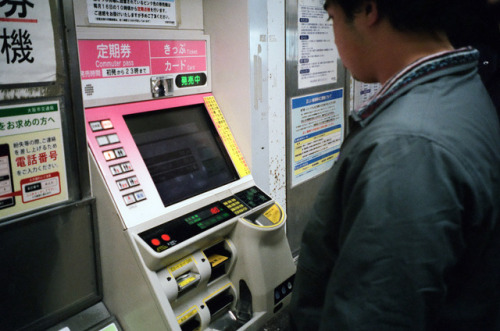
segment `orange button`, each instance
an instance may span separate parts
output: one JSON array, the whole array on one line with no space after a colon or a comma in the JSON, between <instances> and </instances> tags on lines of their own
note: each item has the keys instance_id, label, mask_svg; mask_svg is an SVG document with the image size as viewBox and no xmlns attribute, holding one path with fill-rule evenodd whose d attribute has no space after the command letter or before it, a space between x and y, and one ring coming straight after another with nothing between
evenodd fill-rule
<instances>
[{"instance_id":1,"label":"orange button","mask_svg":"<svg viewBox=\"0 0 500 331\"><path fill-rule=\"evenodd\" d=\"M109 120L102 120L101 122L102 128L106 130L108 129L112 129L113 127L113 125L111 121Z\"/></svg>"}]
</instances>

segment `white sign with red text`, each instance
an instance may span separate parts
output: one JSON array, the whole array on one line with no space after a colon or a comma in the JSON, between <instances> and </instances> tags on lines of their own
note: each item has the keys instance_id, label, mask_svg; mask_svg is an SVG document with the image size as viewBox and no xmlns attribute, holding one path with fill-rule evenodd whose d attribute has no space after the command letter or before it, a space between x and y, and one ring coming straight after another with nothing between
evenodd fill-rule
<instances>
[{"instance_id":1,"label":"white sign with red text","mask_svg":"<svg viewBox=\"0 0 500 331\"><path fill-rule=\"evenodd\" d=\"M88 17L90 23L101 24L141 25L172 26L177 26L176 9L176 0L122 0L118 1L114 0L87 0Z\"/></svg>"}]
</instances>

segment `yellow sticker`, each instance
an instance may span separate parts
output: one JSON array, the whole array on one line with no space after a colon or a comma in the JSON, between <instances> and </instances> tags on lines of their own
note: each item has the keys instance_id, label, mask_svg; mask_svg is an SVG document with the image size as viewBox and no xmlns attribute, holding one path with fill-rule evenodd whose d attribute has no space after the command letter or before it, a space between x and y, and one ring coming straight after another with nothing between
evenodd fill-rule
<instances>
[{"instance_id":1,"label":"yellow sticker","mask_svg":"<svg viewBox=\"0 0 500 331\"><path fill-rule=\"evenodd\" d=\"M189 319L196 314L197 314L197 309L195 308L191 309L191 310L181 317L177 319L179 325L185 322Z\"/></svg>"},{"instance_id":2,"label":"yellow sticker","mask_svg":"<svg viewBox=\"0 0 500 331\"><path fill-rule=\"evenodd\" d=\"M196 279L196 277L192 276L189 277L183 280L179 283L178 284L180 288L184 287L193 281L197 280Z\"/></svg>"},{"instance_id":3,"label":"yellow sticker","mask_svg":"<svg viewBox=\"0 0 500 331\"><path fill-rule=\"evenodd\" d=\"M181 261L175 265L169 268L170 272L172 272L172 273L181 268L187 265L192 262L192 258L190 257Z\"/></svg>"},{"instance_id":4,"label":"yellow sticker","mask_svg":"<svg viewBox=\"0 0 500 331\"><path fill-rule=\"evenodd\" d=\"M250 174L250 171L246 162L239 148L219 107L214 97L210 96L211 97L204 97L205 104L212 120L234 164L240 177L244 177Z\"/></svg>"},{"instance_id":5,"label":"yellow sticker","mask_svg":"<svg viewBox=\"0 0 500 331\"><path fill-rule=\"evenodd\" d=\"M209 256L208 259L212 267L214 267L227 260L228 258L228 257L216 254Z\"/></svg>"},{"instance_id":6,"label":"yellow sticker","mask_svg":"<svg viewBox=\"0 0 500 331\"><path fill-rule=\"evenodd\" d=\"M280 222L282 213L281 212L280 208L275 204L269 208L264 214L264 216L268 219L274 224L276 224Z\"/></svg>"}]
</instances>

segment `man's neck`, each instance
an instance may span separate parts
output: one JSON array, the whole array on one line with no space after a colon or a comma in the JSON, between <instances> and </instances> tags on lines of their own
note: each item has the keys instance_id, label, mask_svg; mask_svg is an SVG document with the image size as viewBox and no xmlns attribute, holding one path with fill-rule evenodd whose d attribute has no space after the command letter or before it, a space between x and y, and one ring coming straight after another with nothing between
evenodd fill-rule
<instances>
[{"instance_id":1,"label":"man's neck","mask_svg":"<svg viewBox=\"0 0 500 331\"><path fill-rule=\"evenodd\" d=\"M412 63L424 57L441 52L453 50L453 47L445 34L428 34L406 33L396 31L387 25L385 33L382 29L373 38L374 43L373 60L377 68L376 73L378 82L384 83L397 73Z\"/></svg>"}]
</instances>

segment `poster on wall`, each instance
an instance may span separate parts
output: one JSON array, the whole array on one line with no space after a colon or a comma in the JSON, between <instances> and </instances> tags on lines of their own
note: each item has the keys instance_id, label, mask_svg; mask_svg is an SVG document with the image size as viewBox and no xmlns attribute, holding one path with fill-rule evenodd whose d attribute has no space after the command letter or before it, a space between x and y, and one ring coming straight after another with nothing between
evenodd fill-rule
<instances>
[{"instance_id":1,"label":"poster on wall","mask_svg":"<svg viewBox=\"0 0 500 331\"><path fill-rule=\"evenodd\" d=\"M298 5L298 39L297 43L298 47L298 88L303 89L337 82L337 65L338 53L335 45L332 25L332 21L328 19L328 13L323 9L324 0L299 0Z\"/></svg>"},{"instance_id":2,"label":"poster on wall","mask_svg":"<svg viewBox=\"0 0 500 331\"><path fill-rule=\"evenodd\" d=\"M0 107L0 220L18 214L30 211L68 200L67 181L59 100L53 101Z\"/></svg>"},{"instance_id":3,"label":"poster on wall","mask_svg":"<svg viewBox=\"0 0 500 331\"><path fill-rule=\"evenodd\" d=\"M0 84L15 84L56 81L56 66L54 38L50 9L48 0L38 1L0 1Z\"/></svg>"},{"instance_id":4,"label":"poster on wall","mask_svg":"<svg viewBox=\"0 0 500 331\"><path fill-rule=\"evenodd\" d=\"M122 0L118 1L114 0L87 0L87 6L89 22L97 24L144 25L159 26L177 26L176 7L176 0Z\"/></svg>"},{"instance_id":5,"label":"poster on wall","mask_svg":"<svg viewBox=\"0 0 500 331\"><path fill-rule=\"evenodd\" d=\"M343 136L344 124L344 117L343 113L344 105L343 89L338 89L315 94L293 98L291 101L292 105L292 145L290 150L293 152L292 163L292 187L317 176L325 172L331 168L338 157Z\"/></svg>"}]
</instances>

